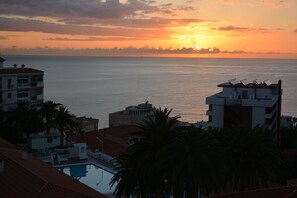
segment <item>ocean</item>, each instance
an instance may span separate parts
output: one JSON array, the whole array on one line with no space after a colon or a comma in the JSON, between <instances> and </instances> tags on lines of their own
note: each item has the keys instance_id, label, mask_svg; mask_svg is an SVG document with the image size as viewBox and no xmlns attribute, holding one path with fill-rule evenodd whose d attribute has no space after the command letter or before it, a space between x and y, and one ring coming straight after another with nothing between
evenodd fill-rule
<instances>
[{"instance_id":1,"label":"ocean","mask_svg":"<svg viewBox=\"0 0 297 198\"><path fill-rule=\"evenodd\" d=\"M263 81L268 79L274 83L282 79L283 91L282 114L285 115L297 116L297 60L277 59L225 59L203 58L165 58L129 57L61 57L39 56L3 56L6 60L3 65L7 67L15 64L19 65L24 64L29 67L45 71L44 80L44 99L53 101L67 106L70 112L78 116L83 116L99 118L99 128L103 128L108 127L108 113L119 111L130 105L136 105L148 101L156 107L173 109L172 115L181 115L180 121L195 122L203 120L207 121L206 111L208 107L205 103L205 98L222 90L216 86L219 84L234 78L241 80L246 79L251 82L255 79Z\"/></svg>"}]
</instances>

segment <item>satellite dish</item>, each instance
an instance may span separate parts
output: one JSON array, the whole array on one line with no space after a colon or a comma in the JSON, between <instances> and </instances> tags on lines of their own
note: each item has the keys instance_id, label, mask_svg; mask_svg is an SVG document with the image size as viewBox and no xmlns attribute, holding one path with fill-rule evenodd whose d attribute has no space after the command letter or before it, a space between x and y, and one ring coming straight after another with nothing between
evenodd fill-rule
<instances>
[{"instance_id":1,"label":"satellite dish","mask_svg":"<svg viewBox=\"0 0 297 198\"><path fill-rule=\"evenodd\" d=\"M272 84L270 80L265 80L264 82L266 86L270 86Z\"/></svg>"},{"instance_id":2,"label":"satellite dish","mask_svg":"<svg viewBox=\"0 0 297 198\"><path fill-rule=\"evenodd\" d=\"M252 82L258 85L262 83L257 79L256 79Z\"/></svg>"},{"instance_id":3,"label":"satellite dish","mask_svg":"<svg viewBox=\"0 0 297 198\"><path fill-rule=\"evenodd\" d=\"M249 84L248 80L247 79L243 79L242 81L241 79L241 83L245 86Z\"/></svg>"},{"instance_id":4,"label":"satellite dish","mask_svg":"<svg viewBox=\"0 0 297 198\"><path fill-rule=\"evenodd\" d=\"M231 85L235 85L239 83L239 82L236 78L234 79L229 80L229 83L231 83Z\"/></svg>"}]
</instances>

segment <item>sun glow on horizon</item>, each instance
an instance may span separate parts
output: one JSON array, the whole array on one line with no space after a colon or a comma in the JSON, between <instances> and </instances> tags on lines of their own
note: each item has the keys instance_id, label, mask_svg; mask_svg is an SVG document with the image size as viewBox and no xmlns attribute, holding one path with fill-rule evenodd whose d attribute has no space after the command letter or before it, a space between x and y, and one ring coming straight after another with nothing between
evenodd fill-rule
<instances>
[{"instance_id":1,"label":"sun glow on horizon","mask_svg":"<svg viewBox=\"0 0 297 198\"><path fill-rule=\"evenodd\" d=\"M77 50L101 51L120 48L126 50L117 50L119 56L130 52L136 54L135 50L140 49L139 55L151 52L153 56L163 56L162 53L169 52L175 55L193 56L226 56L243 57L260 55L264 57L292 57L297 58L297 27L295 22L297 1L284 1L280 2L255 0L248 1L232 1L206 0L197 2L163 1L158 0L153 2L136 0L132 2L131 0L111 0L95 2L91 0L80 1L76 0L66 0L49 2L31 1L27 4L19 3L0 3L0 50L2 54L24 54L37 53L39 49L43 49L42 53L46 53L46 49L51 53L55 50L60 50L59 53ZM159 47L168 51L158 51ZM190 48L185 52L179 49Z\"/></svg>"}]
</instances>

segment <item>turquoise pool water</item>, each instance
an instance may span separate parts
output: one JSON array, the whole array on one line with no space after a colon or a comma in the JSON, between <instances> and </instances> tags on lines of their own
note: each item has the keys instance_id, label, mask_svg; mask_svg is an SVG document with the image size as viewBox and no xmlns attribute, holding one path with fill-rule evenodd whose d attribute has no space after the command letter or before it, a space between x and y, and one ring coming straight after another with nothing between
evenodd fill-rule
<instances>
[{"instance_id":1,"label":"turquoise pool water","mask_svg":"<svg viewBox=\"0 0 297 198\"><path fill-rule=\"evenodd\" d=\"M103 194L112 194L114 190L115 186L111 187L109 185L110 182L112 177L113 177L113 173L104 169L98 165L90 163L88 164L79 164L71 165L57 166L58 170L70 176L83 183L99 192Z\"/></svg>"}]
</instances>

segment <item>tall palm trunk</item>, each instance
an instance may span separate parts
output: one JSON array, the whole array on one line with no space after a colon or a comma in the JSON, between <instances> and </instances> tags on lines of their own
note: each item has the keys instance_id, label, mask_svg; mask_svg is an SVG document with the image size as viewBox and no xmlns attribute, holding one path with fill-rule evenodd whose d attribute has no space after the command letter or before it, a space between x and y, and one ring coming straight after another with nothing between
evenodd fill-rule
<instances>
[{"instance_id":1,"label":"tall palm trunk","mask_svg":"<svg viewBox=\"0 0 297 198\"><path fill-rule=\"evenodd\" d=\"M61 127L59 130L60 134L60 146L63 147L64 145L64 131Z\"/></svg>"}]
</instances>

